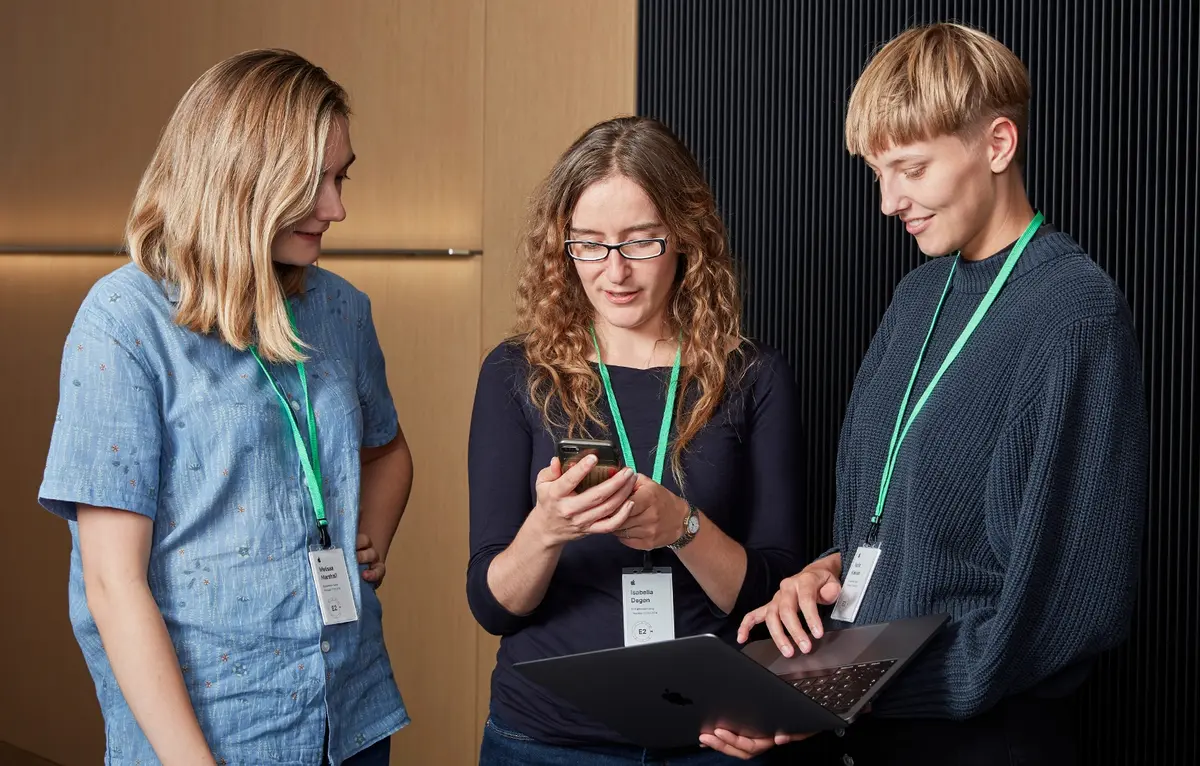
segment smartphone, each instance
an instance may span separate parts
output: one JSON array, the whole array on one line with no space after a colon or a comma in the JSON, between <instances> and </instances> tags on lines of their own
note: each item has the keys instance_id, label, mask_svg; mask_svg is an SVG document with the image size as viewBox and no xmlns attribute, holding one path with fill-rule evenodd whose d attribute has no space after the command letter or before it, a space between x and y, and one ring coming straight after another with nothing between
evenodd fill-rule
<instances>
[{"instance_id":1,"label":"smartphone","mask_svg":"<svg viewBox=\"0 0 1200 766\"><path fill-rule=\"evenodd\" d=\"M624 467L623 460L620 452L609 440L590 440L560 439L557 445L558 456L564 472L585 456L593 453L599 461L577 486L574 492L578 493L596 486L614 475Z\"/></svg>"}]
</instances>

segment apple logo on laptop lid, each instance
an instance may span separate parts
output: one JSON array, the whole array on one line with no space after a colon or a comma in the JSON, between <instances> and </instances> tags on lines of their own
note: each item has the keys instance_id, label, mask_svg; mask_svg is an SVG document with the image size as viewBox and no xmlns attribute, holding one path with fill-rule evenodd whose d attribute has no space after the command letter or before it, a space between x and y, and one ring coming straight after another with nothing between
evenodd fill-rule
<instances>
[{"instance_id":1,"label":"apple logo on laptop lid","mask_svg":"<svg viewBox=\"0 0 1200 766\"><path fill-rule=\"evenodd\" d=\"M677 692L665 689L661 696L666 701L671 704L679 706L684 706L694 704L692 700Z\"/></svg>"}]
</instances>

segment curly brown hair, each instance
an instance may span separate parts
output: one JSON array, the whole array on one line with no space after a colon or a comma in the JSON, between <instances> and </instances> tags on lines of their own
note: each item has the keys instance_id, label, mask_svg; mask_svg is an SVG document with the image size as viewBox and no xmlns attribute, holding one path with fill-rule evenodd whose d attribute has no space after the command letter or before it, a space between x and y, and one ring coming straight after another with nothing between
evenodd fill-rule
<instances>
[{"instance_id":1,"label":"curly brown hair","mask_svg":"<svg viewBox=\"0 0 1200 766\"><path fill-rule=\"evenodd\" d=\"M601 122L585 132L560 158L533 197L520 244L523 258L517 292L518 336L512 341L523 346L530 368L528 389L531 401L540 409L548 429L561 429L572 437L588 436L592 425L607 433L596 408L603 386L588 358L594 348L590 330L595 312L565 251L566 234L578 199L590 184L621 175L639 184L657 208L680 256L680 267L667 305L666 330L681 339L682 365L675 417L678 431L671 450L672 471L682 486L681 455L714 414L732 381L730 374L733 357L741 353L740 298L725 228L712 193L696 160L680 140L662 123L645 117L624 117Z\"/></svg>"}]
</instances>

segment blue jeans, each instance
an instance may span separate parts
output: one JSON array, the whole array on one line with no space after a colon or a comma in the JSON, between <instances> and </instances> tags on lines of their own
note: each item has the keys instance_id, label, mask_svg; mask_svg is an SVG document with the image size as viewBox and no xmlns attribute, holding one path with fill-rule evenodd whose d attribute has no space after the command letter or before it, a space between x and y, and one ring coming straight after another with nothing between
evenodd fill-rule
<instances>
[{"instance_id":1,"label":"blue jeans","mask_svg":"<svg viewBox=\"0 0 1200 766\"><path fill-rule=\"evenodd\" d=\"M630 746L611 745L576 748L544 744L510 728L492 716L486 721L481 748L479 766L731 766L735 764L762 764L762 758L744 761L702 748L668 751L656 751Z\"/></svg>"}]
</instances>

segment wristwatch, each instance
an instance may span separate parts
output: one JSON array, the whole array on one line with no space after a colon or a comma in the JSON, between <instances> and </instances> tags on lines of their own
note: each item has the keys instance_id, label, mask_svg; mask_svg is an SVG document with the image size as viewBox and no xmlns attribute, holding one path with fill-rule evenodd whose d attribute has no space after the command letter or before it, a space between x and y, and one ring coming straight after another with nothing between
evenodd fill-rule
<instances>
[{"instance_id":1,"label":"wristwatch","mask_svg":"<svg viewBox=\"0 0 1200 766\"><path fill-rule=\"evenodd\" d=\"M700 523L699 512L695 507L689 504L688 509L688 514L685 520L683 533L676 541L666 546L674 551L679 551L693 540L699 531Z\"/></svg>"}]
</instances>

